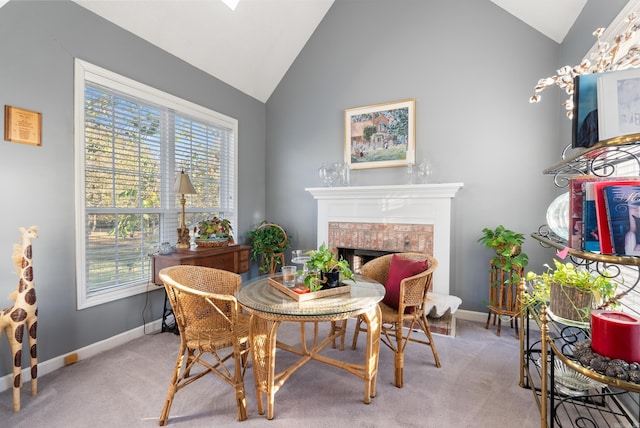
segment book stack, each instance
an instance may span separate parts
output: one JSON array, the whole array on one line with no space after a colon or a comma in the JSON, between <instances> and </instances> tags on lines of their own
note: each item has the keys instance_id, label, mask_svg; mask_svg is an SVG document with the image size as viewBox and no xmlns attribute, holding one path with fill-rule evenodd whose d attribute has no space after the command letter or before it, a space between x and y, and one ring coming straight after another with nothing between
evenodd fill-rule
<instances>
[{"instance_id":1,"label":"book stack","mask_svg":"<svg viewBox=\"0 0 640 428\"><path fill-rule=\"evenodd\" d=\"M614 177L578 176L570 179L569 190L569 225L570 229L569 242L570 247L578 250L615 255L629 255L640 256L640 177Z\"/></svg>"}]
</instances>

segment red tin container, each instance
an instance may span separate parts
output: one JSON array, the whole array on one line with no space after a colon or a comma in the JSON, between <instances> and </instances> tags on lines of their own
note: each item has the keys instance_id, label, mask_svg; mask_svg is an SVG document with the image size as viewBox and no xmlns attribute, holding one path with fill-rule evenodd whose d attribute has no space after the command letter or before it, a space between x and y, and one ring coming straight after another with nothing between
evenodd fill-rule
<instances>
[{"instance_id":1,"label":"red tin container","mask_svg":"<svg viewBox=\"0 0 640 428\"><path fill-rule=\"evenodd\" d=\"M636 316L620 312L600 310L591 310L591 333L592 347L593 351L601 355L615 359L621 359L628 362L640 362L640 319Z\"/></svg>"}]
</instances>

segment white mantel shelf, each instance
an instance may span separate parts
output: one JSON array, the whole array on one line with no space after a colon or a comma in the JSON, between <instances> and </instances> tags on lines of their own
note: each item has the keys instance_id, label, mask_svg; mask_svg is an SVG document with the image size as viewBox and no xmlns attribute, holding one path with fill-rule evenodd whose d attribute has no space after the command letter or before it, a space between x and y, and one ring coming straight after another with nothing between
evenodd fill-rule
<instances>
[{"instance_id":1,"label":"white mantel shelf","mask_svg":"<svg viewBox=\"0 0 640 428\"><path fill-rule=\"evenodd\" d=\"M308 188L304 189L318 201L317 232L317 245L328 242L328 226L330 222L350 222L396 224L432 224L434 228L433 247L433 254L440 264L434 275L434 292L441 294L449 294L451 234L451 203L457 192L463 187L463 183L439 183L435 184L421 184Z\"/></svg>"},{"instance_id":2,"label":"white mantel shelf","mask_svg":"<svg viewBox=\"0 0 640 428\"><path fill-rule=\"evenodd\" d=\"M463 183L439 183L437 184L417 184L395 185L367 186L337 187L324 187L306 188L305 190L312 194L315 199L332 199L361 198L419 198L423 197L430 198L453 198L457 192L463 187Z\"/></svg>"}]
</instances>

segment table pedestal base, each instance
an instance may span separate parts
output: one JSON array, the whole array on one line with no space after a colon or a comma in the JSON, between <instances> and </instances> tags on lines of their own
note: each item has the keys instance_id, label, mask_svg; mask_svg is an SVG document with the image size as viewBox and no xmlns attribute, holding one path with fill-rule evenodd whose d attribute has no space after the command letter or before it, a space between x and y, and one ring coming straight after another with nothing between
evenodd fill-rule
<instances>
[{"instance_id":1,"label":"table pedestal base","mask_svg":"<svg viewBox=\"0 0 640 428\"><path fill-rule=\"evenodd\" d=\"M327 337L320 341L318 335L318 322L317 317L308 317L297 317L290 319L264 319L265 314L252 314L250 324L250 335L252 350L253 366L258 408L260 415L265 413L263 395L267 396L267 419L274 419L274 395L292 374L310 360L314 360L343 369L363 379L365 384L364 393L364 403L369 405L376 392L376 383L379 355L381 313L377 304L361 313L367 326L366 351L364 364L354 364L327 357L319 353L330 343L335 344L336 338L341 338L341 345L344 341L346 323L340 323L343 328L335 328L335 321L340 321L345 318L329 318L321 321L332 321L332 327ZM301 333L301 343L300 347L291 346L277 341L277 331L281 321L300 321ZM275 361L276 347L301 356L298 360L285 370L275 374ZM313 322L313 338L311 346L307 347L305 328L305 322Z\"/></svg>"}]
</instances>

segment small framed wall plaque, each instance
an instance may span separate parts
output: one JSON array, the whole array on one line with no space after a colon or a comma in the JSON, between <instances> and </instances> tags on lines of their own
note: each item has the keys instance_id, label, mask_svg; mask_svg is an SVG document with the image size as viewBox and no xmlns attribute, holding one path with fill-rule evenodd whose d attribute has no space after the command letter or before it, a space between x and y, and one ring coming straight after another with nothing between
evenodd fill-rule
<instances>
[{"instance_id":1,"label":"small framed wall plaque","mask_svg":"<svg viewBox=\"0 0 640 428\"><path fill-rule=\"evenodd\" d=\"M37 146L41 146L42 142L42 114L40 113L5 105L5 140L7 141L33 145Z\"/></svg>"}]
</instances>

